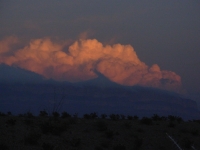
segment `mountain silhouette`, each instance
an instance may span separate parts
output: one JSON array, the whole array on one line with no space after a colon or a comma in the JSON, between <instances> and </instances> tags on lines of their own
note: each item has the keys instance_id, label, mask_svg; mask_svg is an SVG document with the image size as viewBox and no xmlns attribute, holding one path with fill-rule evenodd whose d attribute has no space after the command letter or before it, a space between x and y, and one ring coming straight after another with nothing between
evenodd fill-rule
<instances>
[{"instance_id":1,"label":"mountain silhouette","mask_svg":"<svg viewBox=\"0 0 200 150\"><path fill-rule=\"evenodd\" d=\"M60 109L56 111L67 111L70 113L77 113L81 114L94 112L112 114L110 113L115 113L127 115L150 116L154 114L163 115L172 115L179 116L185 119L200 119L200 114L196 102L181 95L176 93L155 88L138 86L123 86L111 81L99 72L95 71L98 77L94 79L75 83L56 81L52 79L46 79L40 75L17 67L13 67L2 64L0 66L0 111L6 112L9 111L13 111L13 113L21 113L29 110L36 113L46 108L50 113L56 105Z\"/></svg>"}]
</instances>

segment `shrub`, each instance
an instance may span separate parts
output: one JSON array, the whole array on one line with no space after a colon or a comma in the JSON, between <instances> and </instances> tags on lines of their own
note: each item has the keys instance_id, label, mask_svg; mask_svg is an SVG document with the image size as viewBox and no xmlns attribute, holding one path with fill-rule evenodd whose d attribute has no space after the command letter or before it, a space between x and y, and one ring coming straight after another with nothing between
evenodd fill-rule
<instances>
[{"instance_id":1,"label":"shrub","mask_svg":"<svg viewBox=\"0 0 200 150\"><path fill-rule=\"evenodd\" d=\"M183 119L180 117L176 117L177 122L179 123L183 122Z\"/></svg>"},{"instance_id":2,"label":"shrub","mask_svg":"<svg viewBox=\"0 0 200 150\"><path fill-rule=\"evenodd\" d=\"M161 118L162 121L166 121L167 119L167 117L163 116Z\"/></svg>"},{"instance_id":3,"label":"shrub","mask_svg":"<svg viewBox=\"0 0 200 150\"><path fill-rule=\"evenodd\" d=\"M136 149L140 149L140 147L141 147L143 143L143 139L136 137L134 141L134 148Z\"/></svg>"},{"instance_id":4,"label":"shrub","mask_svg":"<svg viewBox=\"0 0 200 150\"><path fill-rule=\"evenodd\" d=\"M119 144L115 146L113 146L113 150L126 150L126 147L123 145Z\"/></svg>"},{"instance_id":5,"label":"shrub","mask_svg":"<svg viewBox=\"0 0 200 150\"><path fill-rule=\"evenodd\" d=\"M145 117L143 117L140 122L143 124L147 125L151 125L152 123L152 119Z\"/></svg>"},{"instance_id":6,"label":"shrub","mask_svg":"<svg viewBox=\"0 0 200 150\"><path fill-rule=\"evenodd\" d=\"M43 150L53 150L54 148L54 146L49 143L43 143L42 146Z\"/></svg>"},{"instance_id":7,"label":"shrub","mask_svg":"<svg viewBox=\"0 0 200 150\"><path fill-rule=\"evenodd\" d=\"M73 147L79 147L81 143L81 139L79 138L74 138L70 141L70 145Z\"/></svg>"},{"instance_id":8,"label":"shrub","mask_svg":"<svg viewBox=\"0 0 200 150\"><path fill-rule=\"evenodd\" d=\"M56 112L52 112L53 117L55 118L59 118L60 114L59 113L55 111Z\"/></svg>"},{"instance_id":9,"label":"shrub","mask_svg":"<svg viewBox=\"0 0 200 150\"><path fill-rule=\"evenodd\" d=\"M6 116L6 114L2 112L0 112L0 116Z\"/></svg>"},{"instance_id":10,"label":"shrub","mask_svg":"<svg viewBox=\"0 0 200 150\"><path fill-rule=\"evenodd\" d=\"M75 113L73 116L73 118L76 118L74 119L78 118L78 113Z\"/></svg>"},{"instance_id":11,"label":"shrub","mask_svg":"<svg viewBox=\"0 0 200 150\"><path fill-rule=\"evenodd\" d=\"M33 124L33 121L29 119L25 119L24 121L25 125L29 125L28 126Z\"/></svg>"},{"instance_id":12,"label":"shrub","mask_svg":"<svg viewBox=\"0 0 200 150\"><path fill-rule=\"evenodd\" d=\"M168 125L168 127L173 128L175 127L175 123L171 121L170 121Z\"/></svg>"},{"instance_id":13,"label":"shrub","mask_svg":"<svg viewBox=\"0 0 200 150\"><path fill-rule=\"evenodd\" d=\"M176 117L172 115L169 115L168 117L169 121L175 121L176 119Z\"/></svg>"},{"instance_id":14,"label":"shrub","mask_svg":"<svg viewBox=\"0 0 200 150\"><path fill-rule=\"evenodd\" d=\"M41 136L41 135L37 133L32 132L30 133L26 136L24 140L26 146L27 145L37 145L38 143L38 141Z\"/></svg>"},{"instance_id":15,"label":"shrub","mask_svg":"<svg viewBox=\"0 0 200 150\"><path fill-rule=\"evenodd\" d=\"M134 120L138 120L140 118L138 116L134 115L133 118Z\"/></svg>"},{"instance_id":16,"label":"shrub","mask_svg":"<svg viewBox=\"0 0 200 150\"><path fill-rule=\"evenodd\" d=\"M44 109L42 112L41 110L39 115L40 117L44 117L48 116L48 114Z\"/></svg>"},{"instance_id":17,"label":"shrub","mask_svg":"<svg viewBox=\"0 0 200 150\"><path fill-rule=\"evenodd\" d=\"M111 120L115 120L115 121L120 119L120 118L119 114L114 115L116 114L112 114L109 116Z\"/></svg>"},{"instance_id":18,"label":"shrub","mask_svg":"<svg viewBox=\"0 0 200 150\"><path fill-rule=\"evenodd\" d=\"M188 129L184 128L183 128L179 130L179 132L184 133L188 133L189 132Z\"/></svg>"},{"instance_id":19,"label":"shrub","mask_svg":"<svg viewBox=\"0 0 200 150\"><path fill-rule=\"evenodd\" d=\"M198 123L200 123L200 120L193 120L193 122Z\"/></svg>"},{"instance_id":20,"label":"shrub","mask_svg":"<svg viewBox=\"0 0 200 150\"><path fill-rule=\"evenodd\" d=\"M9 150L8 144L7 146L5 143L1 143L0 145L0 149L3 150Z\"/></svg>"},{"instance_id":21,"label":"shrub","mask_svg":"<svg viewBox=\"0 0 200 150\"><path fill-rule=\"evenodd\" d=\"M125 120L126 118L126 116L122 114L120 115L122 120Z\"/></svg>"},{"instance_id":22,"label":"shrub","mask_svg":"<svg viewBox=\"0 0 200 150\"><path fill-rule=\"evenodd\" d=\"M110 141L106 140L105 140L101 142L101 146L104 148L109 148L110 146Z\"/></svg>"},{"instance_id":23,"label":"shrub","mask_svg":"<svg viewBox=\"0 0 200 150\"><path fill-rule=\"evenodd\" d=\"M114 134L115 133L111 130L109 130L105 132L107 138L113 138Z\"/></svg>"},{"instance_id":24,"label":"shrub","mask_svg":"<svg viewBox=\"0 0 200 150\"><path fill-rule=\"evenodd\" d=\"M182 147L189 149L190 149L193 144L193 140L192 142L189 138L186 137L182 139L180 143L181 143Z\"/></svg>"},{"instance_id":25,"label":"shrub","mask_svg":"<svg viewBox=\"0 0 200 150\"><path fill-rule=\"evenodd\" d=\"M67 125L66 123L57 123L47 122L43 122L45 123L41 124L40 128L41 128L43 134L47 134L49 133L56 136L60 136L62 132L66 131L68 126Z\"/></svg>"},{"instance_id":26,"label":"shrub","mask_svg":"<svg viewBox=\"0 0 200 150\"><path fill-rule=\"evenodd\" d=\"M198 136L199 134L199 130L197 129L193 129L191 132L192 135L194 136Z\"/></svg>"},{"instance_id":27,"label":"shrub","mask_svg":"<svg viewBox=\"0 0 200 150\"><path fill-rule=\"evenodd\" d=\"M16 120L12 119L10 119L6 121L6 125L9 125L14 126L16 124Z\"/></svg>"},{"instance_id":28,"label":"shrub","mask_svg":"<svg viewBox=\"0 0 200 150\"><path fill-rule=\"evenodd\" d=\"M95 125L96 126L98 131L103 131L107 130L107 124L103 121L97 121Z\"/></svg>"},{"instance_id":29,"label":"shrub","mask_svg":"<svg viewBox=\"0 0 200 150\"><path fill-rule=\"evenodd\" d=\"M94 150L103 150L103 148L99 146L95 146Z\"/></svg>"},{"instance_id":30,"label":"shrub","mask_svg":"<svg viewBox=\"0 0 200 150\"><path fill-rule=\"evenodd\" d=\"M24 117L31 118L35 117L34 116L31 112L28 112L24 114Z\"/></svg>"},{"instance_id":31,"label":"shrub","mask_svg":"<svg viewBox=\"0 0 200 150\"><path fill-rule=\"evenodd\" d=\"M158 121L161 120L161 116L160 118L157 114L154 114L152 117L152 118L154 121Z\"/></svg>"},{"instance_id":32,"label":"shrub","mask_svg":"<svg viewBox=\"0 0 200 150\"><path fill-rule=\"evenodd\" d=\"M133 116L128 115L127 118L129 120L133 120Z\"/></svg>"},{"instance_id":33,"label":"shrub","mask_svg":"<svg viewBox=\"0 0 200 150\"><path fill-rule=\"evenodd\" d=\"M71 118L71 115L66 112L62 112L61 118Z\"/></svg>"},{"instance_id":34,"label":"shrub","mask_svg":"<svg viewBox=\"0 0 200 150\"><path fill-rule=\"evenodd\" d=\"M142 133L143 132L145 131L141 128L138 128L137 131L138 132Z\"/></svg>"},{"instance_id":35,"label":"shrub","mask_svg":"<svg viewBox=\"0 0 200 150\"><path fill-rule=\"evenodd\" d=\"M125 122L124 125L126 129L131 129L132 125L133 124L129 121L127 122Z\"/></svg>"},{"instance_id":36,"label":"shrub","mask_svg":"<svg viewBox=\"0 0 200 150\"><path fill-rule=\"evenodd\" d=\"M91 119L91 116L88 114L84 114L83 118L86 119Z\"/></svg>"},{"instance_id":37,"label":"shrub","mask_svg":"<svg viewBox=\"0 0 200 150\"><path fill-rule=\"evenodd\" d=\"M108 118L107 117L107 115L105 114L101 114L101 118L104 119Z\"/></svg>"},{"instance_id":38,"label":"shrub","mask_svg":"<svg viewBox=\"0 0 200 150\"><path fill-rule=\"evenodd\" d=\"M8 116L12 116L12 114L9 110L7 113Z\"/></svg>"},{"instance_id":39,"label":"shrub","mask_svg":"<svg viewBox=\"0 0 200 150\"><path fill-rule=\"evenodd\" d=\"M91 118L93 119L98 118L98 116L96 112L94 112L90 114Z\"/></svg>"}]
</instances>

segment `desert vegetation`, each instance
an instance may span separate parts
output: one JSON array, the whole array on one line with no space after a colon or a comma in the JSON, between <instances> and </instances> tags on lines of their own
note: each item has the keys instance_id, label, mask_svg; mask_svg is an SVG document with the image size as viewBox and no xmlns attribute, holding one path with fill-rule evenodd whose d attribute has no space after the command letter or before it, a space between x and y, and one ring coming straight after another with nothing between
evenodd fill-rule
<instances>
[{"instance_id":1,"label":"desert vegetation","mask_svg":"<svg viewBox=\"0 0 200 150\"><path fill-rule=\"evenodd\" d=\"M184 120L179 117L170 115L168 116L160 116L155 114L151 117L146 117L140 118L136 116L117 114L101 114L99 115L95 112L78 116L78 114L70 114L66 112L58 113L60 112L55 111L50 114L43 110L36 116L29 112L15 116L11 112L5 113L0 112L0 150L27 149L50 150L64 150L68 149L77 150L86 150L90 149L95 150L102 150L106 149L117 150L146 150L150 149L157 150L161 149L164 150L177 150L180 148L185 150L188 149L200 149L200 145L199 141L200 137L200 120Z\"/></svg>"}]
</instances>

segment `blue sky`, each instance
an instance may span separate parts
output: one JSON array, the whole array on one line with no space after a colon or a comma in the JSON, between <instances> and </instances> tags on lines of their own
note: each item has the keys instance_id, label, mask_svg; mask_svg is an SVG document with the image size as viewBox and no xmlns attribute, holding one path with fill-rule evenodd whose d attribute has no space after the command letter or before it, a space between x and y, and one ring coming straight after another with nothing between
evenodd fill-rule
<instances>
[{"instance_id":1,"label":"blue sky","mask_svg":"<svg viewBox=\"0 0 200 150\"><path fill-rule=\"evenodd\" d=\"M29 0L5 0L0 2L0 23L1 21L0 36L1 40L9 36L15 36L21 40L28 41L39 38L49 37L54 38L57 40L70 40L74 41L83 36L86 38L96 39L104 44L112 44L119 43L124 44L131 44L140 60L149 66L154 64L158 64L161 70L166 70L174 72L181 77L183 89L186 89L189 94L199 95L200 91L200 41L200 2L196 0L191 1L187 0L167 1L150 0L122 1L118 0L100 1L85 0L81 1L69 1L61 0L57 1L51 0L46 1L42 0L37 0L33 1Z\"/></svg>"}]
</instances>

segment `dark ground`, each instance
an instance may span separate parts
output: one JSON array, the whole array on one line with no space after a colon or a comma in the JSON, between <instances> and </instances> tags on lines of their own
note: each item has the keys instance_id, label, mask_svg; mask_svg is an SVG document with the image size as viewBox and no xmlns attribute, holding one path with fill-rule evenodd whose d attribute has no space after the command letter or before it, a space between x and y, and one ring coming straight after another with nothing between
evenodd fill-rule
<instances>
[{"instance_id":1,"label":"dark ground","mask_svg":"<svg viewBox=\"0 0 200 150\"><path fill-rule=\"evenodd\" d=\"M14 150L33 150L63 150L102 150L106 149L121 150L132 150L136 149L147 150L179 150L168 136L169 135L174 139L182 149L192 149L193 145L196 149L200 149L200 120L184 121L179 117L172 116L164 117L160 117L155 114L154 117L144 118L137 118L137 116L126 116L114 114L109 115L105 118L101 115L97 116L97 113L86 114L80 118L75 115L70 115L66 113L60 115L55 113L51 118L44 113L40 113L40 116L35 117L30 113L22 114L18 116L14 116L1 113L0 120L0 150L8 150L6 149Z\"/></svg>"}]
</instances>

